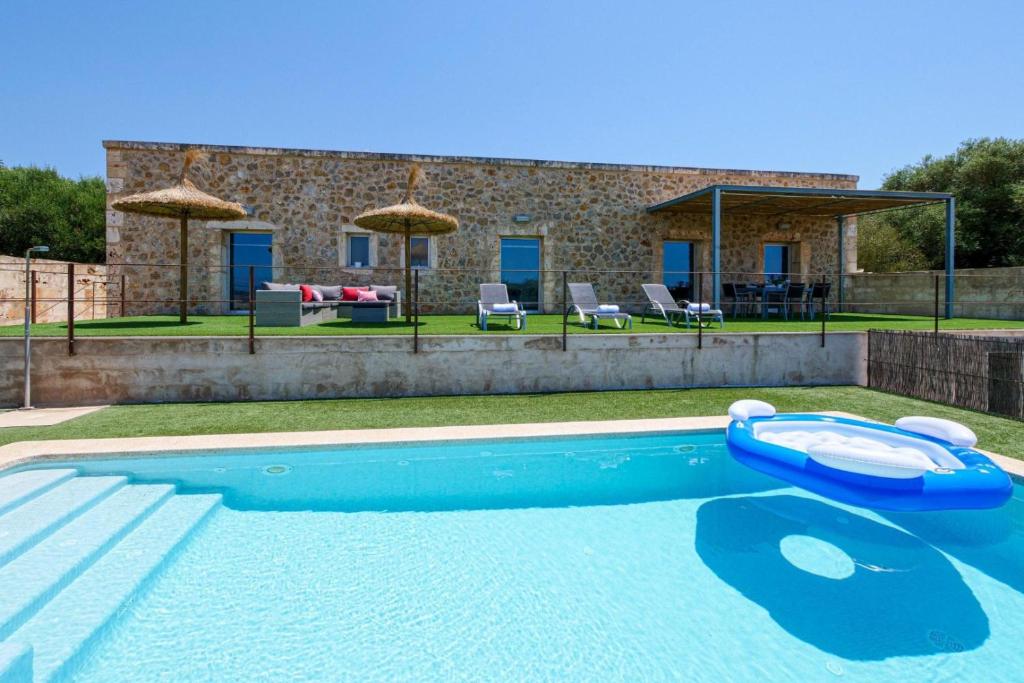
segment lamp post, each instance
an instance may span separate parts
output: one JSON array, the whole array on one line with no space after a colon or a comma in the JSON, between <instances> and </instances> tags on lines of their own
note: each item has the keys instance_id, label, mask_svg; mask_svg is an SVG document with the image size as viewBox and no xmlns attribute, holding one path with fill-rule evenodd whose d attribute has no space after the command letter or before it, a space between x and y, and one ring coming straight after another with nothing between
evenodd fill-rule
<instances>
[{"instance_id":1,"label":"lamp post","mask_svg":"<svg viewBox=\"0 0 1024 683\"><path fill-rule=\"evenodd\" d=\"M24 328L24 404L22 409L32 409L31 400L30 370L31 358L31 309L32 303L31 298L31 254L36 253L44 253L49 252L49 246L34 246L25 251L25 287Z\"/></svg>"}]
</instances>

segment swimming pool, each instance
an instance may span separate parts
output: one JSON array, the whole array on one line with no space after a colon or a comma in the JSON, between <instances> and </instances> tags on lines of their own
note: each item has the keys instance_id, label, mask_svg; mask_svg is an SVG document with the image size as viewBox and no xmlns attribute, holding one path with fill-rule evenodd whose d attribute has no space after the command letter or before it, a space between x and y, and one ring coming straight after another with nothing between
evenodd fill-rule
<instances>
[{"instance_id":1,"label":"swimming pool","mask_svg":"<svg viewBox=\"0 0 1024 683\"><path fill-rule=\"evenodd\" d=\"M0 478L0 657L32 644L36 680L88 681L703 680L1019 680L1024 658L1024 487L1017 485L1011 503L996 511L879 514L830 502L744 468L729 457L722 432L682 433L345 447L82 460L22 469Z\"/></svg>"}]
</instances>

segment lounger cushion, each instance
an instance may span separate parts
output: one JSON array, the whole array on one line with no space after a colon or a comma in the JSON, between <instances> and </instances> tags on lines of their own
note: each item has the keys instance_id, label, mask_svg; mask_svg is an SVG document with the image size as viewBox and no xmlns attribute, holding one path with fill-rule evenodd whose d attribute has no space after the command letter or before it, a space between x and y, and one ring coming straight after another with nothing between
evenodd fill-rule
<instances>
[{"instance_id":1,"label":"lounger cushion","mask_svg":"<svg viewBox=\"0 0 1024 683\"><path fill-rule=\"evenodd\" d=\"M358 301L358 291L369 291L369 287L342 287L342 301Z\"/></svg>"},{"instance_id":2,"label":"lounger cushion","mask_svg":"<svg viewBox=\"0 0 1024 683\"><path fill-rule=\"evenodd\" d=\"M618 313L620 309L618 305L599 305L597 308L598 313L611 314Z\"/></svg>"},{"instance_id":3,"label":"lounger cushion","mask_svg":"<svg viewBox=\"0 0 1024 683\"><path fill-rule=\"evenodd\" d=\"M319 291L322 295L324 300L333 301L339 300L342 295L342 288L340 285L336 286L312 285L312 287L315 291Z\"/></svg>"},{"instance_id":4,"label":"lounger cushion","mask_svg":"<svg viewBox=\"0 0 1024 683\"><path fill-rule=\"evenodd\" d=\"M395 301L397 290L397 286L370 285L370 290L377 293L377 299L381 301Z\"/></svg>"},{"instance_id":5,"label":"lounger cushion","mask_svg":"<svg viewBox=\"0 0 1024 683\"><path fill-rule=\"evenodd\" d=\"M513 303L496 303L491 305L491 312L496 314L503 313L517 313L518 311L517 305Z\"/></svg>"}]
</instances>

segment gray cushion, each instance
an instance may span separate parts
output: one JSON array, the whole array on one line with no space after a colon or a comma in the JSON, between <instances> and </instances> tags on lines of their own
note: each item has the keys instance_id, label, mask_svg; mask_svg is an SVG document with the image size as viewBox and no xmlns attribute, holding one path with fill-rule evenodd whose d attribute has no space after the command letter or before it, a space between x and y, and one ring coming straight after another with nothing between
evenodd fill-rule
<instances>
[{"instance_id":1,"label":"gray cushion","mask_svg":"<svg viewBox=\"0 0 1024 683\"><path fill-rule=\"evenodd\" d=\"M265 290L278 291L299 291L299 285L295 284L289 284L269 282L263 282L260 287Z\"/></svg>"},{"instance_id":2,"label":"gray cushion","mask_svg":"<svg viewBox=\"0 0 1024 683\"><path fill-rule=\"evenodd\" d=\"M324 300L339 300L342 295L342 286L311 285L312 289L319 291L323 296Z\"/></svg>"},{"instance_id":3,"label":"gray cushion","mask_svg":"<svg viewBox=\"0 0 1024 683\"><path fill-rule=\"evenodd\" d=\"M376 292L380 301L391 301L395 300L397 290L397 286L392 286L370 285L370 290Z\"/></svg>"}]
</instances>

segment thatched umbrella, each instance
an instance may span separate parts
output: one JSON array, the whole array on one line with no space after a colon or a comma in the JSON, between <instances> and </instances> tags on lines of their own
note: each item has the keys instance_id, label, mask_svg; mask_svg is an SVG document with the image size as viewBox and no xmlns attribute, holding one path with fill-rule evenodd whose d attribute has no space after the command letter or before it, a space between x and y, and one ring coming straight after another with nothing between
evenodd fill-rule
<instances>
[{"instance_id":1,"label":"thatched umbrella","mask_svg":"<svg viewBox=\"0 0 1024 683\"><path fill-rule=\"evenodd\" d=\"M180 302L179 319L182 324L187 323L188 293L188 222L190 218L202 220L231 220L245 218L246 210L238 203L225 201L200 191L187 177L190 167L201 155L200 150L188 150L179 179L174 186L164 189L142 193L119 199L112 203L112 207L118 211L180 219L180 275L179 292Z\"/></svg>"},{"instance_id":2,"label":"thatched umbrella","mask_svg":"<svg viewBox=\"0 0 1024 683\"><path fill-rule=\"evenodd\" d=\"M417 203L413 197L414 188L423 173L417 163L411 168L404 197L401 203L383 208L367 211L354 218L355 225L371 231L404 234L405 246L405 295L407 299L406 310L406 323L411 322L411 294L412 280L411 257L411 238L413 234L426 235L444 234L455 231L458 227L457 218L427 209Z\"/></svg>"}]
</instances>

